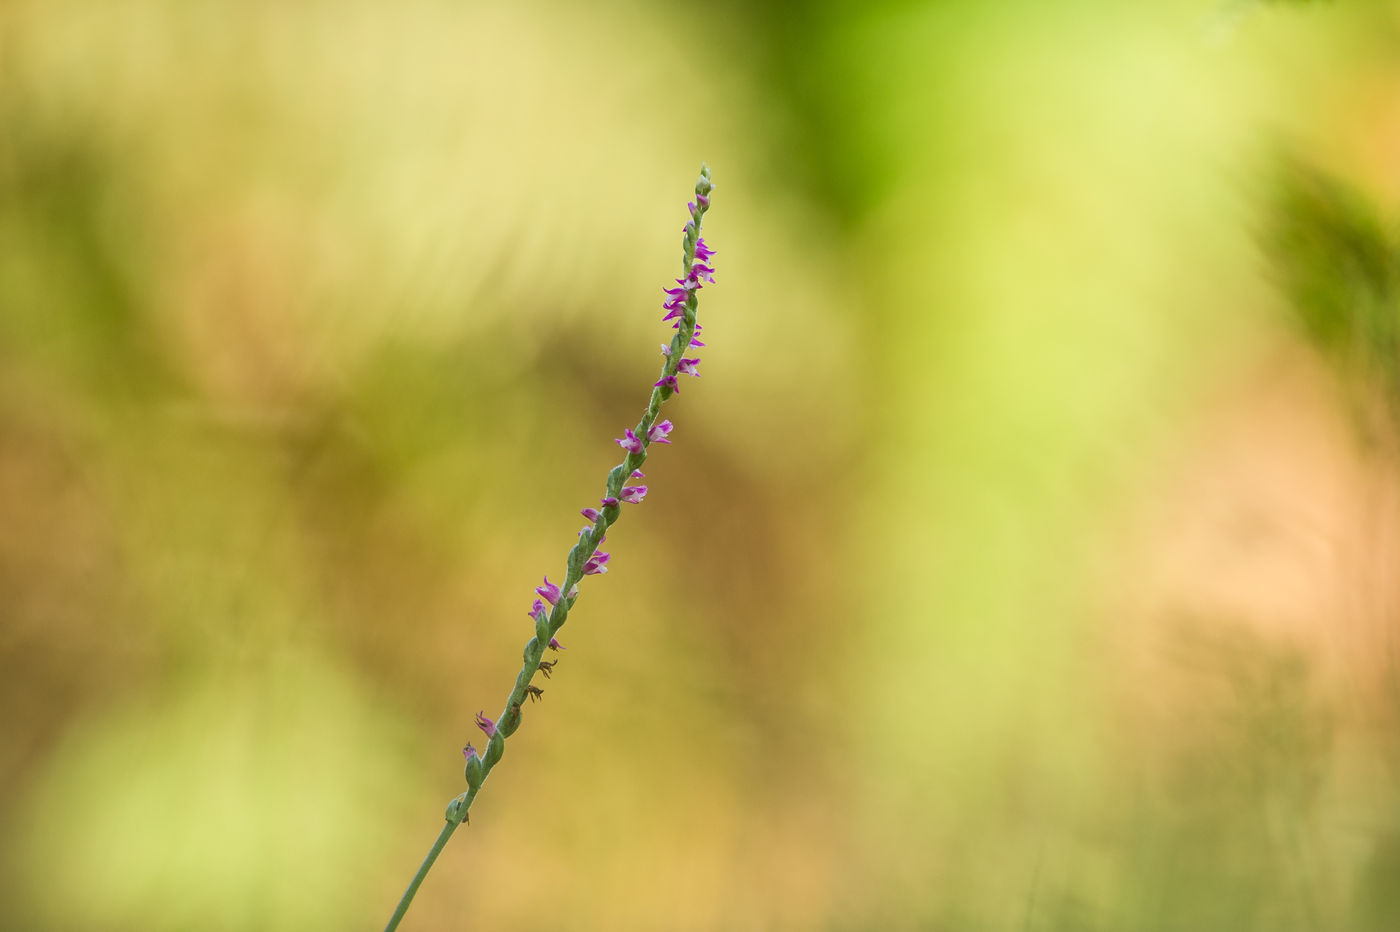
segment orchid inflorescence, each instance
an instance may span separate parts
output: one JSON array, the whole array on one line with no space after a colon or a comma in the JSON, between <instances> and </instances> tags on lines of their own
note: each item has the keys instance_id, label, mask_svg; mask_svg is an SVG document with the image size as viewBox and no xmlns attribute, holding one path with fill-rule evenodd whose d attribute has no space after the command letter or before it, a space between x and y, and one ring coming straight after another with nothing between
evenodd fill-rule
<instances>
[{"instance_id":1,"label":"orchid inflorescence","mask_svg":"<svg viewBox=\"0 0 1400 932\"><path fill-rule=\"evenodd\" d=\"M396 929L424 877L456 827L464 820L486 777L503 756L506 739L520 727L523 701L539 699L544 691L530 682L538 669L549 679L558 661L543 661L544 649L564 650L556 637L578 597L581 578L609 572L610 554L598 549L605 541L608 529L620 519L623 504L641 504L649 489L646 485L624 483L646 478L640 469L652 443L671 444L672 421L658 420L662 404L680 390L678 374L699 378L699 358L685 356L689 350L705 346L697 337L703 328L696 320L699 290L715 280L711 262L714 254L699 233L714 188L708 166L702 166L693 201L687 204L690 216L683 229L683 274L665 294L663 322L670 322L676 333L661 349L664 361L660 378L654 383L647 409L635 428L628 428L615 441L626 453L624 460L609 472L599 507L585 507L580 512L590 523L579 531L578 540L568 554L563 584L554 584L545 576L527 613L534 625L534 635L525 646L522 666L503 712L494 721L479 711L475 722L487 739L483 753L469 743L463 750L468 790L448 803L445 825L384 931Z\"/></svg>"}]
</instances>

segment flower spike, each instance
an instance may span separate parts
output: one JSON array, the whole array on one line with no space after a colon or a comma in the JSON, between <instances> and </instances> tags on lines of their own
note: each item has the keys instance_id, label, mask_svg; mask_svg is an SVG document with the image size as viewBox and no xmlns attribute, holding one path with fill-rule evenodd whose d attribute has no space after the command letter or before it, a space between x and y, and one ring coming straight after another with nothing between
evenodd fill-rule
<instances>
[{"instance_id":1,"label":"flower spike","mask_svg":"<svg viewBox=\"0 0 1400 932\"><path fill-rule=\"evenodd\" d=\"M705 345L698 337L703 328L697 320L700 292L716 281L713 251L701 234L714 191L708 166L702 166L683 227L681 276L664 288L663 319L677 333L670 343L661 343L662 367L640 420L613 441L627 453L625 459L608 472L599 507L585 507L579 512L590 522L580 530L567 559L564 577L557 585L545 575L527 613L533 621L533 635L524 647L523 665L499 717L493 720L479 710L474 722L488 740L480 754L470 743L463 750L468 791L451 800L445 814L446 823L429 856L401 900L385 931L395 931L427 872L452 833L464 821L487 776L502 759L507 741L521 726L527 700L539 700L543 690L531 682L537 671L549 678L559 661L543 659L545 652L565 650L556 635L574 609L583 579L607 575L612 555L600 549L613 525L622 517L621 503L640 504L648 493L647 485L625 485L626 481L646 479L641 469L651 444L671 444L672 420L660 418L662 406L679 390L678 375L698 377L699 359L685 354Z\"/></svg>"}]
</instances>

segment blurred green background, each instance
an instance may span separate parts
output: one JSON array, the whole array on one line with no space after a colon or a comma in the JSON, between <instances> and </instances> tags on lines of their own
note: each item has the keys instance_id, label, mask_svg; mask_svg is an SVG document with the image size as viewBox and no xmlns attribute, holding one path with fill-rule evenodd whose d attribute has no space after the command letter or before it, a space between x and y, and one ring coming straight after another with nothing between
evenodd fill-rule
<instances>
[{"instance_id":1,"label":"blurred green background","mask_svg":"<svg viewBox=\"0 0 1400 932\"><path fill-rule=\"evenodd\" d=\"M1390 3L1090 2L642 3L255 0L7 0L0 16L0 927L20 930L378 930L462 786L460 750L478 708L494 715L518 667L532 585L555 573L658 368L660 286L676 274L683 205L702 157L719 185L706 228L720 271L703 304L705 374L668 407L676 439L647 463L651 495L612 536L613 573L591 581L561 638L569 648L480 802L425 884L404 929L1385 930L1400 928L1400 261L1400 13Z\"/></svg>"}]
</instances>

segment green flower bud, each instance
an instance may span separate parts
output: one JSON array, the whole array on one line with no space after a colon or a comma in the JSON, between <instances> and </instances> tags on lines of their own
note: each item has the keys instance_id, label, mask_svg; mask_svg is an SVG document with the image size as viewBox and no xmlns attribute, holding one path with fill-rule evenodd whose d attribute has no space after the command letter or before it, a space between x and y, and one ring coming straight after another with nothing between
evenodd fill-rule
<instances>
[{"instance_id":1,"label":"green flower bud","mask_svg":"<svg viewBox=\"0 0 1400 932\"><path fill-rule=\"evenodd\" d=\"M462 751L466 760L465 771L465 779L471 789L478 789L484 779L484 771L482 761L473 745L469 743Z\"/></svg>"}]
</instances>

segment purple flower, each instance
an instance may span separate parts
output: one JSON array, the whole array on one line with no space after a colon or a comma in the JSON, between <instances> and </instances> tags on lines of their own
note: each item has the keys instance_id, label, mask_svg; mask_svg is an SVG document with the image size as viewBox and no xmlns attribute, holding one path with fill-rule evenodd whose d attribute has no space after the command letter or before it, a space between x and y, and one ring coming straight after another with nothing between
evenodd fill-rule
<instances>
[{"instance_id":1,"label":"purple flower","mask_svg":"<svg viewBox=\"0 0 1400 932\"><path fill-rule=\"evenodd\" d=\"M631 503L641 503L648 490L646 486L623 487L620 497L622 502Z\"/></svg>"},{"instance_id":2,"label":"purple flower","mask_svg":"<svg viewBox=\"0 0 1400 932\"><path fill-rule=\"evenodd\" d=\"M619 503L617 498L610 496L601 499L601 503L604 508L618 505Z\"/></svg>"},{"instance_id":3,"label":"purple flower","mask_svg":"<svg viewBox=\"0 0 1400 932\"><path fill-rule=\"evenodd\" d=\"M714 283L714 269L701 262L697 261L693 265L689 274L682 282L686 287L698 289L702 287L702 283Z\"/></svg>"},{"instance_id":4,"label":"purple flower","mask_svg":"<svg viewBox=\"0 0 1400 932\"><path fill-rule=\"evenodd\" d=\"M535 591L539 596L552 605L557 604L560 594L560 590L557 585L550 583L546 574L543 584L535 588Z\"/></svg>"},{"instance_id":5,"label":"purple flower","mask_svg":"<svg viewBox=\"0 0 1400 932\"><path fill-rule=\"evenodd\" d=\"M710 201L709 197L707 195L697 194L696 201L701 208L708 208Z\"/></svg>"},{"instance_id":6,"label":"purple flower","mask_svg":"<svg viewBox=\"0 0 1400 932\"><path fill-rule=\"evenodd\" d=\"M655 425L648 432L648 440L653 443L671 443L668 437L673 428L672 423L668 418Z\"/></svg>"},{"instance_id":7,"label":"purple flower","mask_svg":"<svg viewBox=\"0 0 1400 932\"><path fill-rule=\"evenodd\" d=\"M495 736L497 729L496 725L494 721L484 716L484 711L479 711L476 716L476 724L486 735L489 739Z\"/></svg>"},{"instance_id":8,"label":"purple flower","mask_svg":"<svg viewBox=\"0 0 1400 932\"><path fill-rule=\"evenodd\" d=\"M557 651L566 649L563 645L558 642L556 638L551 638L548 644L548 647L553 650Z\"/></svg>"},{"instance_id":9,"label":"purple flower","mask_svg":"<svg viewBox=\"0 0 1400 932\"><path fill-rule=\"evenodd\" d=\"M606 573L608 570L607 564L610 558L610 554L605 552L598 551L593 554L584 565L583 570L584 575L593 575Z\"/></svg>"},{"instance_id":10,"label":"purple flower","mask_svg":"<svg viewBox=\"0 0 1400 932\"><path fill-rule=\"evenodd\" d=\"M640 453L643 449L643 444L641 440L637 438L632 429L629 428L625 430L625 438L615 439L615 442L630 453Z\"/></svg>"},{"instance_id":11,"label":"purple flower","mask_svg":"<svg viewBox=\"0 0 1400 932\"><path fill-rule=\"evenodd\" d=\"M699 358L682 358L676 367L679 374L689 375L697 378L701 375L697 367L700 362Z\"/></svg>"},{"instance_id":12,"label":"purple flower","mask_svg":"<svg viewBox=\"0 0 1400 932\"><path fill-rule=\"evenodd\" d=\"M633 471L630 476L630 478L645 478L645 474L639 469Z\"/></svg>"},{"instance_id":13,"label":"purple flower","mask_svg":"<svg viewBox=\"0 0 1400 932\"><path fill-rule=\"evenodd\" d=\"M544 602L537 598L533 603L530 610L527 613L532 619L538 616L540 612L545 611Z\"/></svg>"},{"instance_id":14,"label":"purple flower","mask_svg":"<svg viewBox=\"0 0 1400 932\"><path fill-rule=\"evenodd\" d=\"M674 392L679 392L679 388L677 380L674 375L668 375L654 383L654 387L668 387Z\"/></svg>"},{"instance_id":15,"label":"purple flower","mask_svg":"<svg viewBox=\"0 0 1400 932\"><path fill-rule=\"evenodd\" d=\"M478 756L478 753L472 744L469 742L463 749L464 758L468 761L470 761Z\"/></svg>"},{"instance_id":16,"label":"purple flower","mask_svg":"<svg viewBox=\"0 0 1400 932\"><path fill-rule=\"evenodd\" d=\"M672 351L669 344L662 343L660 346L662 355L669 357Z\"/></svg>"},{"instance_id":17,"label":"purple flower","mask_svg":"<svg viewBox=\"0 0 1400 932\"><path fill-rule=\"evenodd\" d=\"M596 522L600 516L599 512L595 509L591 507L586 507L580 511L580 514L590 521Z\"/></svg>"}]
</instances>

